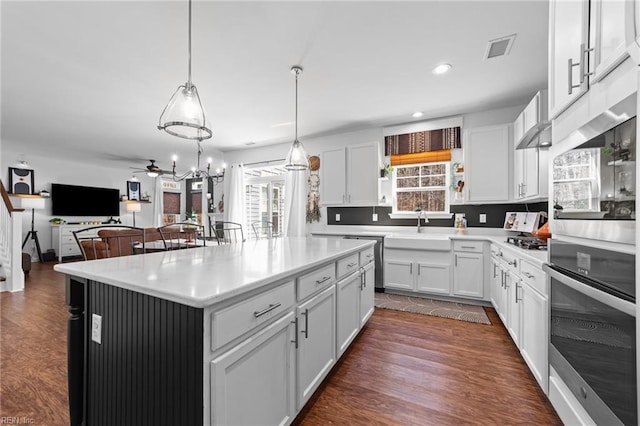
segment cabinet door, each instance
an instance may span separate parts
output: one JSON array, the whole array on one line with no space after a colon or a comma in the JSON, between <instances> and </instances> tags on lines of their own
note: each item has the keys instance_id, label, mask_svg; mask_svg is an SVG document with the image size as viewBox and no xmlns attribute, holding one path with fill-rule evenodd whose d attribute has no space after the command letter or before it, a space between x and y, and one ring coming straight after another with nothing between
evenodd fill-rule
<instances>
[{"instance_id":1,"label":"cabinet door","mask_svg":"<svg viewBox=\"0 0 640 426\"><path fill-rule=\"evenodd\" d=\"M369 319L374 312L375 298L375 268L374 263L370 263L364 267L363 281L360 296L360 326L362 327Z\"/></svg>"},{"instance_id":2,"label":"cabinet door","mask_svg":"<svg viewBox=\"0 0 640 426\"><path fill-rule=\"evenodd\" d=\"M507 321L506 326L508 331L517 347L520 348L520 333L521 311L520 291L521 286L519 278L515 275L506 270L505 275L506 296L507 298L506 305L507 311Z\"/></svg>"},{"instance_id":3,"label":"cabinet door","mask_svg":"<svg viewBox=\"0 0 640 426\"><path fill-rule=\"evenodd\" d=\"M588 71L588 64L582 62L587 57L581 46L587 47L588 39L589 1L561 0L550 0L549 43L549 102L550 118L555 118L570 105L588 90L588 78L584 76ZM581 77L580 70L584 71Z\"/></svg>"},{"instance_id":4,"label":"cabinet door","mask_svg":"<svg viewBox=\"0 0 640 426\"><path fill-rule=\"evenodd\" d=\"M465 188L468 188L467 197L470 202L483 202L508 201L510 196L511 181L510 164L511 151L510 134L510 125L501 125L468 130L466 134L465 156L466 160L466 176Z\"/></svg>"},{"instance_id":5,"label":"cabinet door","mask_svg":"<svg viewBox=\"0 0 640 426\"><path fill-rule=\"evenodd\" d=\"M525 121L524 110L517 118L513 123L513 127L514 145L517 145L524 135L525 131Z\"/></svg>"},{"instance_id":6,"label":"cabinet door","mask_svg":"<svg viewBox=\"0 0 640 426\"><path fill-rule=\"evenodd\" d=\"M293 324L294 314L290 313L211 362L211 412L212 424L236 425L259 424L289 424L296 412L295 403L295 352Z\"/></svg>"},{"instance_id":7,"label":"cabinet door","mask_svg":"<svg viewBox=\"0 0 640 426\"><path fill-rule=\"evenodd\" d=\"M514 151L514 185L514 196L515 200L523 198L523 192L525 176L526 172L525 167L525 149L519 149Z\"/></svg>"},{"instance_id":8,"label":"cabinet door","mask_svg":"<svg viewBox=\"0 0 640 426\"><path fill-rule=\"evenodd\" d=\"M483 264L484 260L482 254L473 253L458 252L454 254L454 277L453 294L459 296L482 298L484 285L483 281L484 273L484 269Z\"/></svg>"},{"instance_id":9,"label":"cabinet door","mask_svg":"<svg viewBox=\"0 0 640 426\"><path fill-rule=\"evenodd\" d=\"M378 147L374 144L355 146L347 148L347 195L347 203L354 205L376 205L378 202L378 178L377 174L379 169L378 152Z\"/></svg>"},{"instance_id":10,"label":"cabinet door","mask_svg":"<svg viewBox=\"0 0 640 426\"><path fill-rule=\"evenodd\" d=\"M547 393L548 381L548 366L549 314L548 299L539 293L527 284L523 282L520 288L521 302L521 306L522 332L520 338L520 350L531 371L544 391Z\"/></svg>"},{"instance_id":11,"label":"cabinet door","mask_svg":"<svg viewBox=\"0 0 640 426\"><path fill-rule=\"evenodd\" d=\"M507 283L508 272L501 263L499 266L500 274L501 292L500 290L499 302L498 304L500 308L498 312L501 320L506 328L508 328L509 318L509 303Z\"/></svg>"},{"instance_id":12,"label":"cabinet door","mask_svg":"<svg viewBox=\"0 0 640 426\"><path fill-rule=\"evenodd\" d=\"M297 393L298 409L302 408L309 398L314 392L335 363L336 357L336 299L335 286L331 286L313 298L299 306L296 313L299 323L297 363ZM269 364L264 364L261 368L265 368Z\"/></svg>"},{"instance_id":13,"label":"cabinet door","mask_svg":"<svg viewBox=\"0 0 640 426\"><path fill-rule=\"evenodd\" d=\"M337 341L338 357L341 355L358 333L360 326L360 314L359 310L361 287L363 279L361 272L357 272L338 282L336 287L337 315Z\"/></svg>"},{"instance_id":14,"label":"cabinet door","mask_svg":"<svg viewBox=\"0 0 640 426\"><path fill-rule=\"evenodd\" d=\"M384 287L414 291L413 274L413 262L397 260L388 260L384 262L385 267L384 268Z\"/></svg>"},{"instance_id":15,"label":"cabinet door","mask_svg":"<svg viewBox=\"0 0 640 426\"><path fill-rule=\"evenodd\" d=\"M594 49L593 56L593 66L594 74L591 80L592 83L598 81L611 71L625 59L629 56L626 49L625 32L625 19L626 21L625 1L619 0L591 0L590 42Z\"/></svg>"},{"instance_id":16,"label":"cabinet door","mask_svg":"<svg viewBox=\"0 0 640 426\"><path fill-rule=\"evenodd\" d=\"M417 272L416 279L416 290L422 292L450 295L450 266L442 264L434 264L419 262L416 265Z\"/></svg>"},{"instance_id":17,"label":"cabinet door","mask_svg":"<svg viewBox=\"0 0 640 426\"><path fill-rule=\"evenodd\" d=\"M498 260L491 258L491 302L498 315L501 311L500 300L502 288L502 279L500 266Z\"/></svg>"},{"instance_id":18,"label":"cabinet door","mask_svg":"<svg viewBox=\"0 0 640 426\"><path fill-rule=\"evenodd\" d=\"M528 132L531 129L536 126L541 119L540 114L540 92L535 96L522 113L524 117L523 122L523 129L524 133ZM516 141L518 140L514 138Z\"/></svg>"},{"instance_id":19,"label":"cabinet door","mask_svg":"<svg viewBox=\"0 0 640 426\"><path fill-rule=\"evenodd\" d=\"M524 174L522 194L524 198L534 197L539 194L539 150L537 147L523 150L524 160Z\"/></svg>"},{"instance_id":20,"label":"cabinet door","mask_svg":"<svg viewBox=\"0 0 640 426\"><path fill-rule=\"evenodd\" d=\"M346 157L344 148L327 151L322 152L321 166L321 183L320 187L321 195L321 203L325 205L338 205L346 203Z\"/></svg>"}]
</instances>

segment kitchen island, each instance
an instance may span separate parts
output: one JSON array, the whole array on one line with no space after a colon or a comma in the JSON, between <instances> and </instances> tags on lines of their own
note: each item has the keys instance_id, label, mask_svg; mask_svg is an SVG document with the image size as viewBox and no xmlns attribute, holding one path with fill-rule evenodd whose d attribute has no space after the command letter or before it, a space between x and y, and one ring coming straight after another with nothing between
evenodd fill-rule
<instances>
[{"instance_id":1,"label":"kitchen island","mask_svg":"<svg viewBox=\"0 0 640 426\"><path fill-rule=\"evenodd\" d=\"M287 424L292 421L373 313L373 241L314 238L279 238L225 245L56 265L55 270L67 274L67 301L70 307L69 332L69 393L72 424L98 425L253 424Z\"/></svg>"}]
</instances>

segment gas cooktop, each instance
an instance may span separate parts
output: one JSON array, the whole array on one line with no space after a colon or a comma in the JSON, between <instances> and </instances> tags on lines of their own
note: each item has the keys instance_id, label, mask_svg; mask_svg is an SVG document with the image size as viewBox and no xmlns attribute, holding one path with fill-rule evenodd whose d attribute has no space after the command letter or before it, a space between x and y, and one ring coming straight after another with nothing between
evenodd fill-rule
<instances>
[{"instance_id":1,"label":"gas cooktop","mask_svg":"<svg viewBox=\"0 0 640 426\"><path fill-rule=\"evenodd\" d=\"M512 244L516 246L524 249L537 250L547 250L547 243L535 237L531 236L511 236L507 238L507 243Z\"/></svg>"}]
</instances>

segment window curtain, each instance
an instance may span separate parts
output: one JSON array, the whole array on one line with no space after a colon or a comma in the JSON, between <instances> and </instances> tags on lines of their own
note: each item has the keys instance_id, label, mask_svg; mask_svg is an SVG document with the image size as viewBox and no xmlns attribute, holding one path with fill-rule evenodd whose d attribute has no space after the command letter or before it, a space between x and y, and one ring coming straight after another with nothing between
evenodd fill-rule
<instances>
[{"instance_id":1,"label":"window curtain","mask_svg":"<svg viewBox=\"0 0 640 426\"><path fill-rule=\"evenodd\" d=\"M164 202L164 197L162 185L162 179L158 177L154 179L155 183L154 194L154 210L153 223L155 227L163 226Z\"/></svg>"},{"instance_id":2,"label":"window curtain","mask_svg":"<svg viewBox=\"0 0 640 426\"><path fill-rule=\"evenodd\" d=\"M284 224L284 235L287 237L302 237L306 235L306 213L307 191L307 169L300 171L287 171L285 178L285 201Z\"/></svg>"},{"instance_id":3,"label":"window curtain","mask_svg":"<svg viewBox=\"0 0 640 426\"><path fill-rule=\"evenodd\" d=\"M229 182L229 189L227 192L225 199L225 210L227 213L227 220L233 222L241 224L243 231L246 235L248 231L245 221L245 192L244 169L242 164L231 165L231 170Z\"/></svg>"}]
</instances>

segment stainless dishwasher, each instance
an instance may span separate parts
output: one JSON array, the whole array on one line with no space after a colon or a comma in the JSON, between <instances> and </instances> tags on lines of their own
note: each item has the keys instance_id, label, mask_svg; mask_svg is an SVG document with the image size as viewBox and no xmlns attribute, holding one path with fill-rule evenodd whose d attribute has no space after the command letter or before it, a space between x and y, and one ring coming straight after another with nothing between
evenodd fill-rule
<instances>
[{"instance_id":1,"label":"stainless dishwasher","mask_svg":"<svg viewBox=\"0 0 640 426\"><path fill-rule=\"evenodd\" d=\"M383 254L384 236L344 236L345 239L354 239L371 240L375 241L374 251L375 269L375 292L384 292L383 281Z\"/></svg>"}]
</instances>

